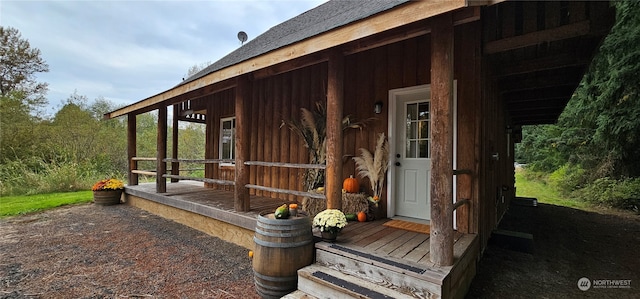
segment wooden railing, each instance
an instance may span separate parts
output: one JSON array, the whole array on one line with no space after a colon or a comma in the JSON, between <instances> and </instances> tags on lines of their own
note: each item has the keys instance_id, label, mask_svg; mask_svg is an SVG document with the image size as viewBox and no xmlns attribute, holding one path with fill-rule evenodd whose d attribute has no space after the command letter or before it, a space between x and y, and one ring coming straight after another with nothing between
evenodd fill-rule
<instances>
[{"instance_id":1,"label":"wooden railing","mask_svg":"<svg viewBox=\"0 0 640 299\"><path fill-rule=\"evenodd\" d=\"M246 161L243 165L250 166L279 167L286 168L311 169L326 169L326 165L320 164L301 164L289 163L273 162L251 161ZM301 196L313 198L326 199L325 194L308 192L285 189L276 188L250 184L245 185L246 188L270 192Z\"/></svg>"},{"instance_id":2,"label":"wooden railing","mask_svg":"<svg viewBox=\"0 0 640 299\"><path fill-rule=\"evenodd\" d=\"M151 176L156 176L157 174L155 169L147 170L141 170L137 169L138 165L137 161L152 161L154 162L158 160L156 158L140 157L132 157L133 165L134 169L130 171L135 174L139 174Z\"/></svg>"},{"instance_id":3,"label":"wooden railing","mask_svg":"<svg viewBox=\"0 0 640 299\"><path fill-rule=\"evenodd\" d=\"M235 181L209 178L205 178L188 176L184 176L173 174L163 174L163 178L169 178L181 180L190 180L197 181L214 184L223 185L235 185ZM172 163L189 163L210 164L233 163L235 160L221 159L174 159L168 158L163 160L163 162Z\"/></svg>"},{"instance_id":4,"label":"wooden railing","mask_svg":"<svg viewBox=\"0 0 640 299\"><path fill-rule=\"evenodd\" d=\"M245 187L251 189L284 194L322 199L326 199L325 194L277 188L270 187L252 184L246 184ZM243 165L250 166L277 167L286 168L309 169L326 169L326 165L320 164L306 164L286 163L274 162L252 161L246 161ZM228 186L234 186L236 181L230 180L186 176L173 174L162 174L162 178L168 178L180 180L189 180ZM222 159L175 159L167 158L162 161L173 164L178 163L209 164L234 163L234 160ZM156 170L148 170L132 169L131 172L135 174L139 174L158 177ZM133 157L131 161L157 161L157 158ZM180 169L180 171L201 170L203 168L188 168L186 169ZM132 164L137 167L137 163ZM166 171L171 173L171 170Z\"/></svg>"}]
</instances>

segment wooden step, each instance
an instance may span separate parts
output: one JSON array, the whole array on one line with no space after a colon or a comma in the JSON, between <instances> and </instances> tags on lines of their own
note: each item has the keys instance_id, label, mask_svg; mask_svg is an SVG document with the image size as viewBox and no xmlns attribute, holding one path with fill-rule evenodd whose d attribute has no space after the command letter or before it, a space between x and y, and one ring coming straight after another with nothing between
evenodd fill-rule
<instances>
[{"instance_id":1,"label":"wooden step","mask_svg":"<svg viewBox=\"0 0 640 299\"><path fill-rule=\"evenodd\" d=\"M437 298L442 296L442 286L448 275L438 269L390 257L382 257L371 254L364 251L335 244L319 243L316 246L316 264L324 266L333 270L371 282L399 292L414 298Z\"/></svg>"},{"instance_id":2,"label":"wooden step","mask_svg":"<svg viewBox=\"0 0 640 299\"><path fill-rule=\"evenodd\" d=\"M305 293L320 299L341 299L345 298L372 299L391 299L395 298L402 299L413 299L413 297L374 283L322 266L318 264L315 264L298 270L298 289Z\"/></svg>"},{"instance_id":3,"label":"wooden step","mask_svg":"<svg viewBox=\"0 0 640 299\"><path fill-rule=\"evenodd\" d=\"M298 290L295 291L282 297L282 299L317 299L319 298L310 295L302 291Z\"/></svg>"}]
</instances>

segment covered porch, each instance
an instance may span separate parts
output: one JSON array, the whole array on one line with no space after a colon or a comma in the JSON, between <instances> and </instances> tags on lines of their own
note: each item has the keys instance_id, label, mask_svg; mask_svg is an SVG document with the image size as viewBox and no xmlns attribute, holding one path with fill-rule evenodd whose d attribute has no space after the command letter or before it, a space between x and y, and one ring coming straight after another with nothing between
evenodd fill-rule
<instances>
[{"instance_id":1,"label":"covered porch","mask_svg":"<svg viewBox=\"0 0 640 299\"><path fill-rule=\"evenodd\" d=\"M341 232L336 243L328 243L321 241L319 231L314 229L315 241L315 264L299 271L299 289L311 295L314 291L346 293L356 296L365 290L382 294L389 290L415 298L437 298L460 297L455 293L459 286L469 284L475 273L477 253L479 249L479 240L477 234L465 234L455 231L453 249L454 263L449 266L438 266L431 261L431 234L391 227L384 224L392 219L381 219L368 222L350 222ZM167 184L167 193L156 193L155 183L145 183L126 187L126 203L165 217L250 249L255 248L253 238L258 215L264 211L272 211L277 207L288 201L258 196L251 196L251 205L248 211L235 211L233 204L233 191L218 190L204 187L202 183L183 181ZM344 284L344 279L349 280L353 277L366 281L368 285ZM342 289L334 289L335 281L342 282Z\"/></svg>"}]
</instances>

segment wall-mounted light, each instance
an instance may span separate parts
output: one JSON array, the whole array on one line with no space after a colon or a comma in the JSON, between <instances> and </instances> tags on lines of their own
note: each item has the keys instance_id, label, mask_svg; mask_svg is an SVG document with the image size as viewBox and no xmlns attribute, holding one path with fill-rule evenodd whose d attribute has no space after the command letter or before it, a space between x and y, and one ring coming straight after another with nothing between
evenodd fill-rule
<instances>
[{"instance_id":1,"label":"wall-mounted light","mask_svg":"<svg viewBox=\"0 0 640 299\"><path fill-rule=\"evenodd\" d=\"M374 111L376 114L380 114L382 112L383 102L379 101L374 104Z\"/></svg>"}]
</instances>

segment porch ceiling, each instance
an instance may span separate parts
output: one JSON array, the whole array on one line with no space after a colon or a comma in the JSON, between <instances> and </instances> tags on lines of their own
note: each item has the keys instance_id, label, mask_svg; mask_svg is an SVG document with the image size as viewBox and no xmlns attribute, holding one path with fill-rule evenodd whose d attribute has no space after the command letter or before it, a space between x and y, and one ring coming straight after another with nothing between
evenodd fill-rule
<instances>
[{"instance_id":1,"label":"porch ceiling","mask_svg":"<svg viewBox=\"0 0 640 299\"><path fill-rule=\"evenodd\" d=\"M580 82L599 46L613 24L614 12L606 2L594 3L536 3L506 2L486 9L483 16L488 16L485 20L485 35L487 40L483 50L490 66L491 77L508 111L513 125L527 125L555 123Z\"/></svg>"}]
</instances>

